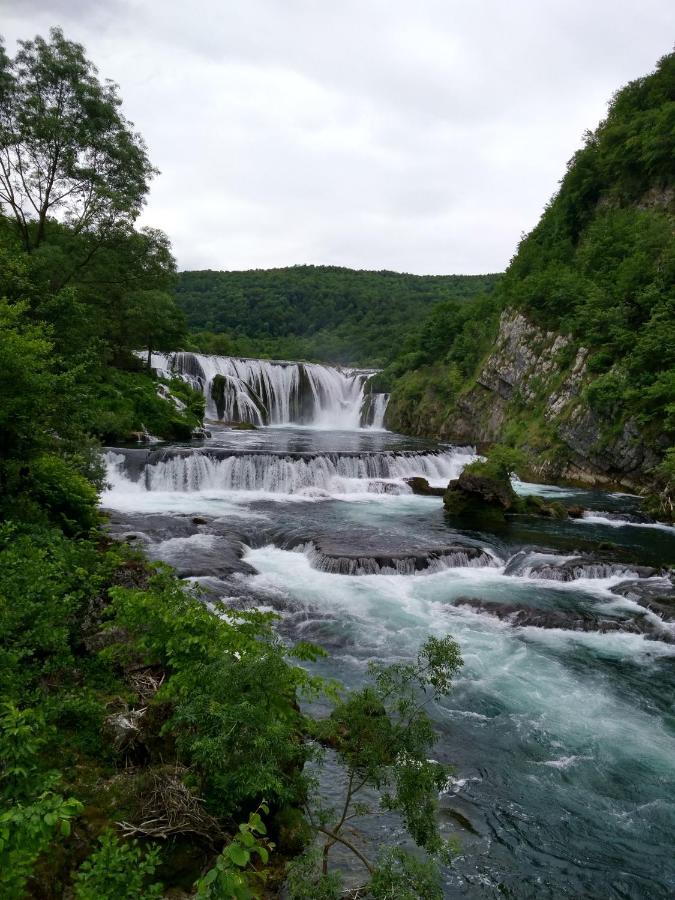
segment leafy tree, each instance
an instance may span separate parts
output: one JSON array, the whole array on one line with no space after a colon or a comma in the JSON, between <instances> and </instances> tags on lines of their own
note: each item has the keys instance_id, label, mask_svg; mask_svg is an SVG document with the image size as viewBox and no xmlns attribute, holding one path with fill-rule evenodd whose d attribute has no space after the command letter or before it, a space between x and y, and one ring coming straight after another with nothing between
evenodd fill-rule
<instances>
[{"instance_id":1,"label":"leafy tree","mask_svg":"<svg viewBox=\"0 0 675 900\"><path fill-rule=\"evenodd\" d=\"M228 353L283 358L304 358L339 363L384 365L402 350L437 304L453 300L460 306L483 291L491 292L499 276L419 276L389 272L358 271L332 266L295 266L287 268L238 272L190 271L180 273L175 294L192 330L194 347L204 352L216 352L214 340L221 335L226 335Z\"/></svg>"},{"instance_id":2,"label":"leafy tree","mask_svg":"<svg viewBox=\"0 0 675 900\"><path fill-rule=\"evenodd\" d=\"M10 63L4 51L0 60L0 81L3 99L0 109L0 200L11 212L25 248L32 251L45 241L49 217L61 217L76 233L93 228L106 229L121 222L133 221L141 208L153 170L149 163L143 141L120 112L120 101L115 84L98 80L96 67L86 58L83 46L66 39L60 29L53 28L48 41L38 35L33 41L21 41L15 58Z\"/></svg>"},{"instance_id":3,"label":"leafy tree","mask_svg":"<svg viewBox=\"0 0 675 900\"><path fill-rule=\"evenodd\" d=\"M379 792L383 808L398 812L414 842L435 858L446 859L450 845L440 837L437 821L437 796L448 781L448 768L428 758L435 739L433 726L425 707L434 699L450 692L452 679L462 665L459 647L451 637L428 639L422 647L415 662L383 666L375 664L370 665L371 683L360 690L351 692L338 704L328 718L316 723L317 738L334 749L347 774L344 800L340 809L306 808L310 821L323 842L319 869L305 865L302 877L295 876L294 900L309 896L307 890L334 890L330 876L330 851L337 843L345 847L360 861L369 876L366 888L377 896L400 896L395 893L387 894L388 886L399 885L401 896L439 897L437 886L432 892L419 893L421 883L437 882L427 866L415 864L401 850L378 863L370 860L352 837L345 834L346 823L370 810L357 800L366 787Z\"/></svg>"},{"instance_id":4,"label":"leafy tree","mask_svg":"<svg viewBox=\"0 0 675 900\"><path fill-rule=\"evenodd\" d=\"M152 352L158 350L171 350L179 346L185 335L185 325L184 318L171 295L158 290L147 290L135 293L132 297L132 302L128 319L131 333L138 336L138 345L147 349L147 367L151 368Z\"/></svg>"}]
</instances>

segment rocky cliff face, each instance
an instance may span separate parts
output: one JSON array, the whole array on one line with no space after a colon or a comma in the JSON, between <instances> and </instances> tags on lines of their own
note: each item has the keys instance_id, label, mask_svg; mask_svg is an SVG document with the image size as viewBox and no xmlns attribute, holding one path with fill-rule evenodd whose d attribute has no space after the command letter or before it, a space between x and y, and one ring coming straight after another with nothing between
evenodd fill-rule
<instances>
[{"instance_id":1,"label":"rocky cliff face","mask_svg":"<svg viewBox=\"0 0 675 900\"><path fill-rule=\"evenodd\" d=\"M518 444L528 452L534 474L544 478L553 477L598 484L618 483L633 489L649 482L648 471L659 462L658 447L648 445L635 420L613 421L596 414L584 398L583 389L592 377L587 370L588 351L568 337L541 329L519 312L508 308L502 313L497 339L471 386L449 402L428 396L412 410L401 408L394 397L388 419L389 426L418 434L432 435L459 443L476 444L509 440Z\"/></svg>"}]
</instances>

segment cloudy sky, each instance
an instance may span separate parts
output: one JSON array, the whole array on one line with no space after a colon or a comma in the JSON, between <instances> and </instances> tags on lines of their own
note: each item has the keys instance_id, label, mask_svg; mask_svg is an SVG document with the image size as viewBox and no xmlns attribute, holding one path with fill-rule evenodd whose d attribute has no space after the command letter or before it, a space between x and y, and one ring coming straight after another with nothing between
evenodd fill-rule
<instances>
[{"instance_id":1,"label":"cloudy sky","mask_svg":"<svg viewBox=\"0 0 675 900\"><path fill-rule=\"evenodd\" d=\"M309 263L426 273L479 273L504 269L521 234L533 227L587 128L596 127L613 92L625 82L652 70L657 59L672 48L675 20L673 0L0 0L0 30L12 54L16 41L61 25L69 38L83 42L102 75L119 83L126 113L146 139L153 162L162 172L153 184L143 221L169 232L180 268L239 269Z\"/></svg>"}]
</instances>

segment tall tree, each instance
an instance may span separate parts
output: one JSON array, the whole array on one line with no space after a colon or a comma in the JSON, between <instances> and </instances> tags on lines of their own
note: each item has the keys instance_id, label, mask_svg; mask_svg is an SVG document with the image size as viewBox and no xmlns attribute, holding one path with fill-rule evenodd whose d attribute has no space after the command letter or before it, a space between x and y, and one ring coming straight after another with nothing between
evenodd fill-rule
<instances>
[{"instance_id":1,"label":"tall tree","mask_svg":"<svg viewBox=\"0 0 675 900\"><path fill-rule=\"evenodd\" d=\"M12 62L0 47L0 202L13 217L26 250L31 251L43 243L49 217L58 218L78 232L95 228L100 231L134 221L142 207L150 179L155 172L148 159L144 142L121 112L117 84L99 81L96 67L86 58L84 49L80 44L66 40L61 30L53 28L48 41L38 35L33 41L19 41L19 50Z\"/></svg>"}]
</instances>

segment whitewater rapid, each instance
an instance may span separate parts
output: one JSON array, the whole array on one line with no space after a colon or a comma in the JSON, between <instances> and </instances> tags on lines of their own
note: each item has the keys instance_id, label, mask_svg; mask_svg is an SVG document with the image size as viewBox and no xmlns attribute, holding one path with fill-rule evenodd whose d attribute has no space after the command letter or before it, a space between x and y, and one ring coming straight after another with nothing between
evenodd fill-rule
<instances>
[{"instance_id":1,"label":"whitewater rapid","mask_svg":"<svg viewBox=\"0 0 675 900\"><path fill-rule=\"evenodd\" d=\"M675 530L644 527L630 519L635 513L632 498L547 486L537 490L590 510L585 519L561 521L518 517L491 533L468 531L444 516L441 497L414 495L406 479L419 475L440 487L476 457L471 449L431 446L380 431L302 429L296 421L291 428L236 432L224 429L198 447L111 448L106 455L108 488L102 496L114 535L143 547L150 558L171 563L192 586L237 608L257 607L277 613L280 635L290 643L302 638L324 646L329 656L313 665L317 672L351 687L364 683L369 662L408 661L428 635L454 635L465 661L450 697L429 707L439 735L434 757L455 767L453 777L439 799L443 834L460 840L461 854L444 873L444 897L476 899L507 896L522 898L598 897L636 900L671 897L674 886L671 849L675 835L675 731L671 722L675 659L675 625L668 615L674 585L663 563L675 558ZM383 837L402 839L401 821L386 813L383 820L355 820L353 825L374 850ZM320 785L324 803L337 803L341 771L330 758ZM357 884L362 873L347 868L347 884ZM517 484L519 492L535 492L533 486Z\"/></svg>"}]
</instances>

